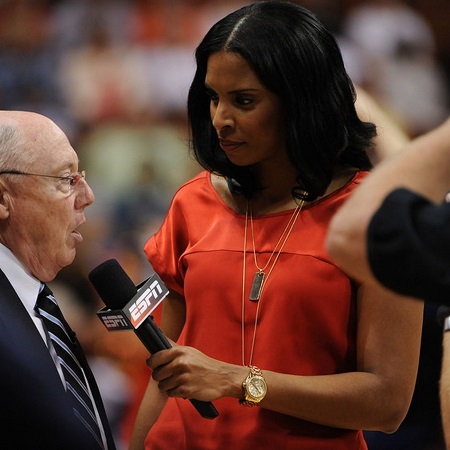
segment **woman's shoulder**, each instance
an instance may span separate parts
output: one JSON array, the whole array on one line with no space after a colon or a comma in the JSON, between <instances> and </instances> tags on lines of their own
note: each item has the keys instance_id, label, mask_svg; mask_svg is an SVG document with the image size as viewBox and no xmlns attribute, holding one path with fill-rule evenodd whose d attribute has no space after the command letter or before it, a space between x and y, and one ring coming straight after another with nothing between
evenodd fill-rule
<instances>
[{"instance_id":1,"label":"woman's shoulder","mask_svg":"<svg viewBox=\"0 0 450 450\"><path fill-rule=\"evenodd\" d=\"M322 207L331 203L334 204L343 202L358 186L368 176L369 172L357 169L353 169L339 174L335 177L324 195L313 202L307 205L307 207L321 206Z\"/></svg>"},{"instance_id":2,"label":"woman's shoulder","mask_svg":"<svg viewBox=\"0 0 450 450\"><path fill-rule=\"evenodd\" d=\"M202 171L179 187L174 196L172 202L172 207L185 208L192 211L201 208L231 208L227 199L227 195L226 180L207 171Z\"/></svg>"},{"instance_id":3,"label":"woman's shoulder","mask_svg":"<svg viewBox=\"0 0 450 450\"><path fill-rule=\"evenodd\" d=\"M368 175L368 171L358 169L353 167L344 167L338 170L337 170L328 191L329 195L333 193L340 190L340 189L348 187L354 184L358 184L362 182L364 178Z\"/></svg>"},{"instance_id":4,"label":"woman's shoulder","mask_svg":"<svg viewBox=\"0 0 450 450\"><path fill-rule=\"evenodd\" d=\"M176 191L173 197L173 201L182 201L185 199L192 201L192 200L198 198L196 197L202 193L211 195L213 192L213 190L210 179L211 175L208 171L202 171L183 183Z\"/></svg>"},{"instance_id":5,"label":"woman's shoulder","mask_svg":"<svg viewBox=\"0 0 450 450\"><path fill-rule=\"evenodd\" d=\"M354 189L365 179L369 172L351 167L347 167L337 170L327 190L323 196L319 200L331 197Z\"/></svg>"},{"instance_id":6,"label":"woman's shoulder","mask_svg":"<svg viewBox=\"0 0 450 450\"><path fill-rule=\"evenodd\" d=\"M183 183L178 189L177 192L186 190L195 189L201 187L201 186L207 184L205 185L210 184L210 178L211 174L207 171L202 171L197 174L188 180Z\"/></svg>"},{"instance_id":7,"label":"woman's shoulder","mask_svg":"<svg viewBox=\"0 0 450 450\"><path fill-rule=\"evenodd\" d=\"M335 190L330 195L343 196L347 196L360 185L369 174L368 171L356 169L343 174Z\"/></svg>"}]
</instances>

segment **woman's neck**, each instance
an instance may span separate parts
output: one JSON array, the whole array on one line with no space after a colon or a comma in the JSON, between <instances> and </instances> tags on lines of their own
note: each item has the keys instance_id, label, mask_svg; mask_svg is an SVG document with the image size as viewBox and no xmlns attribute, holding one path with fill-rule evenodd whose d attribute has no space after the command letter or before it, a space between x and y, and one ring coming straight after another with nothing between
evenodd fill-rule
<instances>
[{"instance_id":1,"label":"woman's neck","mask_svg":"<svg viewBox=\"0 0 450 450\"><path fill-rule=\"evenodd\" d=\"M253 194L251 200L253 216L255 217L295 209L299 200L293 197L293 189L299 186L296 176L292 173L288 175L285 171L281 177L274 173L262 178L261 184L261 188ZM223 201L240 214L245 214L247 203L247 197L230 192L227 181L222 177L216 175L212 175L212 179L213 185ZM331 194L347 184L353 177L357 169L354 167L336 167L332 180L323 196L319 197L316 201Z\"/></svg>"}]
</instances>

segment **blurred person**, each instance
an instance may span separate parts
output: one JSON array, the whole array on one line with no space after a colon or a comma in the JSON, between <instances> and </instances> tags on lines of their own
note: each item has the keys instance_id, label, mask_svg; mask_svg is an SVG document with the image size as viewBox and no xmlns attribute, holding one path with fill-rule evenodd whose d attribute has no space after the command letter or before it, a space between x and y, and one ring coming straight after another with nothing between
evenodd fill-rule
<instances>
[{"instance_id":1,"label":"blurred person","mask_svg":"<svg viewBox=\"0 0 450 450\"><path fill-rule=\"evenodd\" d=\"M436 324L436 305L426 304L424 308L420 358L416 384L410 408L405 419L395 434L365 431L364 435L370 449L389 450L412 450L439 449L442 442L442 438L438 388L441 368L442 351L441 346L442 335ZM375 139L375 146L371 149L369 154L373 163L377 164L402 150L411 140L396 117L384 108L365 90L358 86L357 91L358 95L356 103L358 114L363 120L375 122L377 126L377 135Z\"/></svg>"},{"instance_id":2,"label":"blurred person","mask_svg":"<svg viewBox=\"0 0 450 450\"><path fill-rule=\"evenodd\" d=\"M409 134L416 135L423 133L436 126L448 115L448 92L443 73L435 56L435 39L433 30L421 14L402 0L367 0L355 5L348 13L343 25L343 33L351 39L368 61L365 65L365 75L359 81L387 108L403 122Z\"/></svg>"},{"instance_id":3,"label":"blurred person","mask_svg":"<svg viewBox=\"0 0 450 450\"><path fill-rule=\"evenodd\" d=\"M76 254L76 246L84 240L78 229L85 221L85 208L94 202L94 195L84 177L84 172L79 172L77 155L64 134L53 122L44 116L28 112L0 111L0 299L0 352L3 361L0 368L2 421L1 430L1 448L11 450L28 448L38 450L115 449L114 443L97 385L73 332L64 321L64 317L47 321L48 315L39 303L41 289L46 290L44 283L50 283L62 268L72 263ZM75 385L79 383L85 391L87 402L92 402L90 419L94 425L88 424L82 410L85 406L75 398L79 391ZM78 379L65 370L68 364L58 351L60 347L65 348L81 371ZM57 332L48 328L59 323L71 340L56 342ZM50 295L44 294L47 300L54 303Z\"/></svg>"},{"instance_id":4,"label":"blurred person","mask_svg":"<svg viewBox=\"0 0 450 450\"><path fill-rule=\"evenodd\" d=\"M52 43L55 50L59 57L65 54L66 51L86 45L90 38L92 26L96 24L107 32L114 46L122 46L128 44L130 37L130 14L134 3L127 0L62 0L53 2L52 11L52 22L49 30L52 36Z\"/></svg>"},{"instance_id":5,"label":"blurred person","mask_svg":"<svg viewBox=\"0 0 450 450\"><path fill-rule=\"evenodd\" d=\"M435 44L432 30L424 18L416 10L412 8L403 0L366 0L356 4L348 12L344 24L345 34L375 58L384 57L391 58L395 57L399 44L406 43L419 45L427 48L430 52L434 51Z\"/></svg>"},{"instance_id":6,"label":"blurred person","mask_svg":"<svg viewBox=\"0 0 450 450\"><path fill-rule=\"evenodd\" d=\"M127 243L129 247L135 251L142 249L141 234L145 234L145 241L148 236L149 230L157 230L161 221L164 217L167 211L169 201L166 201L166 196L162 184L158 182L158 169L153 165L143 160L137 177L137 181L131 189L124 190L115 203L112 213L113 222L111 232L111 240L123 239Z\"/></svg>"},{"instance_id":7,"label":"blurred person","mask_svg":"<svg viewBox=\"0 0 450 450\"><path fill-rule=\"evenodd\" d=\"M196 50L197 70L189 92L188 109L195 158L206 170L183 185L177 192L161 228L146 243L144 252L171 292L164 302L160 327L175 342L173 348L152 354L147 362L153 373L137 418L130 449L202 448L367 449L361 429L395 432L408 410L416 379L421 331L422 304L397 296L380 287L361 284L345 275L329 258L324 247L324 238L330 219L354 189L364 180L371 165L366 153L375 135L375 126L357 118L353 85L346 74L337 42L311 12L290 2L266 2L253 3L228 15L212 27ZM212 421L202 420L185 398L213 401L220 415Z\"/></svg>"},{"instance_id":8,"label":"blurred person","mask_svg":"<svg viewBox=\"0 0 450 450\"><path fill-rule=\"evenodd\" d=\"M189 47L196 45L213 23L228 13L250 2L243 0L217 0L212 3L207 0L168 1L162 0L135 0L132 5L130 19L130 28L131 38L136 44L148 47L157 46L163 42L180 42Z\"/></svg>"},{"instance_id":9,"label":"blurred person","mask_svg":"<svg viewBox=\"0 0 450 450\"><path fill-rule=\"evenodd\" d=\"M217 0L213 2L206 0L196 0L169 2L162 0L137 0L133 6L130 26L133 45L137 50L144 64L143 70L152 89L147 101L149 109L156 118L166 122L184 121L186 102L189 86L195 71L195 63L192 57L194 47L210 27L214 23L221 17L247 2L236 0Z\"/></svg>"},{"instance_id":10,"label":"blurred person","mask_svg":"<svg viewBox=\"0 0 450 450\"><path fill-rule=\"evenodd\" d=\"M177 188L199 171L199 167L186 153L186 128L169 123L159 124L134 124L123 122L119 123L106 123L96 127L84 135L78 144L78 149L87 170L95 174L95 178L90 183L96 195L97 200L90 210L89 226L100 224L93 240L98 246L104 243L116 245L119 232L132 233L146 233L140 237L139 253L153 228L152 224L164 207L167 211L171 199ZM152 196L155 200L151 208L141 207L138 219L139 208L138 197L142 197L148 207ZM148 167L152 167L152 173L147 172Z\"/></svg>"},{"instance_id":11,"label":"blurred person","mask_svg":"<svg viewBox=\"0 0 450 450\"><path fill-rule=\"evenodd\" d=\"M31 1L27 0L0 2L0 109L17 109L32 105L37 108L49 109L55 105L58 100L54 74L55 56L49 49L49 43L50 39L49 26L51 19L51 9L48 0Z\"/></svg>"},{"instance_id":12,"label":"blurred person","mask_svg":"<svg viewBox=\"0 0 450 450\"><path fill-rule=\"evenodd\" d=\"M438 304L449 304L450 280L448 260L450 242L445 224L450 216L450 206L445 200L450 188L450 118L443 124L427 134L412 141L404 150L380 163L333 218L327 240L327 247L331 255L350 275L363 282L373 285L381 284L394 291Z\"/></svg>"},{"instance_id":13,"label":"blurred person","mask_svg":"<svg viewBox=\"0 0 450 450\"><path fill-rule=\"evenodd\" d=\"M388 111L380 105L373 96L360 86L356 86L357 98L355 105L359 117L363 120L375 123L377 127L377 135L374 139L375 144L368 152L371 160L374 165L391 155L401 151L406 144L410 141L410 137L404 128L402 123Z\"/></svg>"},{"instance_id":14,"label":"blurred person","mask_svg":"<svg viewBox=\"0 0 450 450\"><path fill-rule=\"evenodd\" d=\"M95 23L88 31L88 41L84 44L67 50L61 58L57 77L62 96L71 114L84 128L89 129L105 122L119 121L130 122L139 122L148 115L151 110L149 106L150 101L149 96L153 89L152 84L148 82L144 64L140 54L127 46L115 44L108 30L99 23Z\"/></svg>"},{"instance_id":15,"label":"blurred person","mask_svg":"<svg viewBox=\"0 0 450 450\"><path fill-rule=\"evenodd\" d=\"M424 46L413 43L399 43L394 57L383 62L381 69L377 73L371 85L378 98L398 116L402 119L410 134L416 136L433 128L443 121L450 112L449 105L449 90L442 70L435 58Z\"/></svg>"},{"instance_id":16,"label":"blurred person","mask_svg":"<svg viewBox=\"0 0 450 450\"><path fill-rule=\"evenodd\" d=\"M425 448L421 446L414 447L423 437L419 435L420 430L429 431L442 420L445 439L450 446L450 405L448 401L449 359L448 334L433 336L440 332L435 322L437 306L441 304L450 305L449 262L447 222L450 216L450 206L446 200L450 186L450 118L439 127L414 141L399 154L382 162L334 217L327 239L327 247L332 257L350 274L360 281L375 284L380 283L397 292L427 301L428 321L436 326L430 329L429 340L423 343L423 355L427 362L424 366L425 376L417 392L421 396L423 404L436 396L441 402L441 420L439 416L439 404L435 410L423 409L416 413L417 426L410 428L410 448ZM437 367L438 373L430 373L430 367L437 366L433 362L442 358L442 368ZM434 441L440 442L440 429L434 431ZM443 343L441 352L441 338Z\"/></svg>"}]
</instances>

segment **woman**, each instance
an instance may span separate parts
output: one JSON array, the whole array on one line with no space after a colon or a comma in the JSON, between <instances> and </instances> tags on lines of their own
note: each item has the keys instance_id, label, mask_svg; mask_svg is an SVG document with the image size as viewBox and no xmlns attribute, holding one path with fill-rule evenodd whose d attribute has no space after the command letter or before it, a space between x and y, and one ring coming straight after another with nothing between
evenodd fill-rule
<instances>
[{"instance_id":1,"label":"woman","mask_svg":"<svg viewBox=\"0 0 450 450\"><path fill-rule=\"evenodd\" d=\"M195 158L206 170L180 188L160 230L144 245L148 259L172 292L165 300L161 328L176 343L172 349L153 354L148 361L153 374L138 415L130 448L161 449L355 449L367 449L360 429L395 431L407 412L413 391L418 362L423 306L409 299L393 300L393 294L353 282L330 260L324 248L324 237L331 217L371 168L366 152L375 134L374 124L361 122L355 111L353 87L347 75L335 40L312 13L289 2L256 2L229 15L212 27L196 50L197 70L187 100ZM213 401L220 415L211 421L202 419L186 398Z\"/></svg>"}]
</instances>

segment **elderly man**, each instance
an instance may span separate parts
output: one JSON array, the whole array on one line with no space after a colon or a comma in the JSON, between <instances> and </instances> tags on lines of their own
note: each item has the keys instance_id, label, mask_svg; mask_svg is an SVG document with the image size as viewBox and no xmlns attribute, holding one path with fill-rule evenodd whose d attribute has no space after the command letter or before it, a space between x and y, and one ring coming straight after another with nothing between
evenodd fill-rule
<instances>
[{"instance_id":1,"label":"elderly man","mask_svg":"<svg viewBox=\"0 0 450 450\"><path fill-rule=\"evenodd\" d=\"M2 449L64 450L111 449L115 448L98 389L75 335L61 316L55 300L45 283L53 280L60 270L74 261L77 246L83 239L78 229L85 221L84 209L94 202L94 195L85 179L85 173L78 170L78 157L65 135L50 119L34 113L2 111L0 115L0 399L0 445Z\"/></svg>"}]
</instances>

